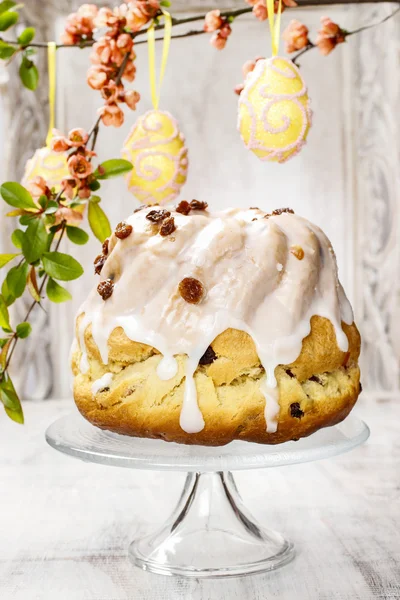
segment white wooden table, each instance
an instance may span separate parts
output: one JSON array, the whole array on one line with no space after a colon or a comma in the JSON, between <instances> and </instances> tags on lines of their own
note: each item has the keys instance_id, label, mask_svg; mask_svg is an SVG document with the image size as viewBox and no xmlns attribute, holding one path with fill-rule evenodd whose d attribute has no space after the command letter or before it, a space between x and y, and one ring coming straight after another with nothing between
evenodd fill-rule
<instances>
[{"instance_id":1,"label":"white wooden table","mask_svg":"<svg viewBox=\"0 0 400 600\"><path fill-rule=\"evenodd\" d=\"M51 401L40 404L25 403L26 427L17 426L0 416L0 600L259 600L390 600L400 598L400 399L383 401L361 400L357 411L371 427L371 437L367 444L346 455L317 463L237 474L237 481L245 501L260 521L281 531L296 544L298 555L294 562L275 573L230 580L191 581L148 574L132 566L126 556L127 545L135 536L166 517L173 506L179 492L184 474L142 472L82 463L53 451L44 441L44 429L57 417L71 411L71 402Z\"/></svg>"}]
</instances>

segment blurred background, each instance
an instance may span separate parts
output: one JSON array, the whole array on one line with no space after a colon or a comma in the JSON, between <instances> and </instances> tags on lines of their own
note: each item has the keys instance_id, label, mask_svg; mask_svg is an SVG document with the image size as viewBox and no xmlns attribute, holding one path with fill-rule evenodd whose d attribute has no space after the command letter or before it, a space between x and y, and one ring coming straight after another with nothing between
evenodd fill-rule
<instances>
[{"instance_id":1,"label":"blurred background","mask_svg":"<svg viewBox=\"0 0 400 600\"><path fill-rule=\"evenodd\" d=\"M285 165L263 163L244 148L236 128L237 98L232 88L242 81L241 66L248 59L270 54L268 26L249 15L236 19L232 35L224 51L219 52L210 45L208 35L173 41L159 107L173 113L185 134L189 151L189 176L180 198L206 200L212 209L234 206L257 206L266 210L289 206L324 229L336 249L340 278L355 309L356 321L363 337L363 386L366 394L397 395L400 383L400 184L399 178L400 140L400 81L399 77L400 41L400 15L378 27L351 38L326 58L313 50L300 60L302 73L308 85L314 113L313 124L305 150ZM32 317L33 333L18 349L19 355L13 378L24 399L64 398L70 395L69 351L73 333L74 316L95 281L92 264L100 245L93 239L85 246L67 248L84 264L85 277L68 285L74 300L63 305L46 305L47 312L35 310ZM0 66L0 181L21 179L25 162L44 143L48 125L48 90L46 76L46 51L39 51L41 82L36 93L25 91L17 78ZM91 128L101 96L86 85L89 51L66 48L57 53L57 127L65 132L74 127ZM301 0L297 9L287 10L282 16L282 30L293 17L305 23L315 37L321 16L329 16L347 31L381 19L398 5L393 3L373 2L302 6ZM150 108L146 45L137 46L137 77L133 87L143 96L136 112L127 113L125 123L120 129L102 127L97 148L101 160L119 156L125 138L138 115ZM28 0L23 10L24 24L36 27L38 40L59 39L65 18L80 2L61 0ZM103 206L113 227L138 205L121 178L106 184L103 189ZM170 10L175 15L204 12L212 8L233 8L244 6L243 2L174 1ZM14 228L11 219L0 218L0 252L10 251L9 235Z\"/></svg>"}]
</instances>

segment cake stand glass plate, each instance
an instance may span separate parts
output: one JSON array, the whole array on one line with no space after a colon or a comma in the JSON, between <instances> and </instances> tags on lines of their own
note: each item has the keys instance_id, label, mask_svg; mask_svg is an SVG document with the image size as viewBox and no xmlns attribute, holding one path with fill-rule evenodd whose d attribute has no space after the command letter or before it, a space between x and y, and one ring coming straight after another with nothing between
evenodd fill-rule
<instances>
[{"instance_id":1,"label":"cake stand glass plate","mask_svg":"<svg viewBox=\"0 0 400 600\"><path fill-rule=\"evenodd\" d=\"M46 440L55 449L85 461L115 466L143 469L184 471L188 473L182 493L174 512L159 530L132 542L128 551L135 564L143 569L162 574L195 577L241 576L275 569L291 561L295 556L294 546L280 534L265 528L258 524L243 504L231 472L235 470L275 467L327 458L349 451L369 439L369 429L363 422L351 415L342 424L320 430L308 438L275 446L270 446L236 441L222 447L187 446L156 440L126 437L96 428L76 413L59 419L49 427L46 433Z\"/></svg>"}]
</instances>

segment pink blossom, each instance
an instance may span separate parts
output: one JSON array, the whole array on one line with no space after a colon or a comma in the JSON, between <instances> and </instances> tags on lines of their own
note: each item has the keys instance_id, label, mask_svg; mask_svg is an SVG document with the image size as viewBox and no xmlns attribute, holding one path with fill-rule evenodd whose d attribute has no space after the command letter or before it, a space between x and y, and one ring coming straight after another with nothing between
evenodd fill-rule
<instances>
[{"instance_id":1,"label":"pink blossom","mask_svg":"<svg viewBox=\"0 0 400 600\"><path fill-rule=\"evenodd\" d=\"M69 150L70 146L68 142L65 137L60 135L60 136L53 137L51 141L51 147L53 151L58 152L64 152L68 150Z\"/></svg>"},{"instance_id":2,"label":"pink blossom","mask_svg":"<svg viewBox=\"0 0 400 600\"><path fill-rule=\"evenodd\" d=\"M55 224L59 224L63 221L70 223L75 223L79 224L83 219L83 215L79 212L67 207L62 206L55 212L55 220L56 218Z\"/></svg>"},{"instance_id":3,"label":"pink blossom","mask_svg":"<svg viewBox=\"0 0 400 600\"><path fill-rule=\"evenodd\" d=\"M80 7L76 13L71 13L67 18L64 32L62 35L62 42L68 45L78 44L82 41L93 39L93 30L95 27L95 21L98 11L97 7L92 4L85 4Z\"/></svg>"},{"instance_id":4,"label":"pink blossom","mask_svg":"<svg viewBox=\"0 0 400 600\"><path fill-rule=\"evenodd\" d=\"M77 12L78 15L84 17L93 21L96 17L98 13L98 8L96 5L92 4L84 4L79 7L79 8ZM94 24L93 27L94 29Z\"/></svg>"},{"instance_id":5,"label":"pink blossom","mask_svg":"<svg viewBox=\"0 0 400 600\"><path fill-rule=\"evenodd\" d=\"M68 32L64 32L61 36L61 43L65 45L73 45L79 42L80 41L76 39L76 36Z\"/></svg>"},{"instance_id":6,"label":"pink blossom","mask_svg":"<svg viewBox=\"0 0 400 600\"><path fill-rule=\"evenodd\" d=\"M64 190L63 193L67 198L72 199L74 196L74 190L76 186L76 184L75 179L63 179L61 182L61 186Z\"/></svg>"},{"instance_id":7,"label":"pink blossom","mask_svg":"<svg viewBox=\"0 0 400 600\"><path fill-rule=\"evenodd\" d=\"M113 12L110 8L103 7L99 10L95 20L95 24L97 28L100 28L114 25L118 20L118 18Z\"/></svg>"},{"instance_id":8,"label":"pink blossom","mask_svg":"<svg viewBox=\"0 0 400 600\"><path fill-rule=\"evenodd\" d=\"M38 198L42 195L46 195L47 190L48 192L48 187L46 182L44 178L40 176L37 176L31 180L28 184L27 188L30 193L34 198Z\"/></svg>"},{"instance_id":9,"label":"pink blossom","mask_svg":"<svg viewBox=\"0 0 400 600\"><path fill-rule=\"evenodd\" d=\"M267 19L268 17L268 10L266 5L265 0L259 0L253 7L253 13L258 20L263 21Z\"/></svg>"},{"instance_id":10,"label":"pink blossom","mask_svg":"<svg viewBox=\"0 0 400 600\"><path fill-rule=\"evenodd\" d=\"M304 48L309 44L308 33L308 28L303 24L297 20L292 20L289 24L284 31L282 36L286 43L285 49L287 53L292 53L300 50Z\"/></svg>"},{"instance_id":11,"label":"pink blossom","mask_svg":"<svg viewBox=\"0 0 400 600\"><path fill-rule=\"evenodd\" d=\"M263 21L268 18L268 11L267 7L266 0L245 0L251 6L253 6L253 12L257 19ZM293 0L282 0L281 11L283 13L286 7L296 7L297 3ZM274 12L277 13L279 9L279 0L274 0Z\"/></svg>"},{"instance_id":12,"label":"pink blossom","mask_svg":"<svg viewBox=\"0 0 400 600\"><path fill-rule=\"evenodd\" d=\"M237 84L234 88L234 92L238 95L240 95L244 88L244 84Z\"/></svg>"},{"instance_id":13,"label":"pink blossom","mask_svg":"<svg viewBox=\"0 0 400 600\"><path fill-rule=\"evenodd\" d=\"M92 193L89 187L85 184L86 185L81 186L78 191L78 197L81 199L89 199Z\"/></svg>"},{"instance_id":14,"label":"pink blossom","mask_svg":"<svg viewBox=\"0 0 400 600\"><path fill-rule=\"evenodd\" d=\"M226 21L225 21L220 29L219 34L221 37L227 39L231 33L232 31L232 30L228 22Z\"/></svg>"},{"instance_id":15,"label":"pink blossom","mask_svg":"<svg viewBox=\"0 0 400 600\"><path fill-rule=\"evenodd\" d=\"M224 49L226 45L227 39L226 37L222 37L219 33L214 33L210 40L210 44L217 49L220 50Z\"/></svg>"},{"instance_id":16,"label":"pink blossom","mask_svg":"<svg viewBox=\"0 0 400 600\"><path fill-rule=\"evenodd\" d=\"M223 23L221 16L220 10L212 10L207 13L205 19L204 27L204 31L209 32L213 32L219 30Z\"/></svg>"},{"instance_id":17,"label":"pink blossom","mask_svg":"<svg viewBox=\"0 0 400 600\"><path fill-rule=\"evenodd\" d=\"M160 2L157 0L136 0L136 6L140 12L142 12L149 20L157 15L160 11Z\"/></svg>"},{"instance_id":18,"label":"pink blossom","mask_svg":"<svg viewBox=\"0 0 400 600\"><path fill-rule=\"evenodd\" d=\"M149 19L143 12L136 7L132 8L134 9L129 10L126 16L127 27L133 32L136 32L146 25Z\"/></svg>"},{"instance_id":19,"label":"pink blossom","mask_svg":"<svg viewBox=\"0 0 400 600\"><path fill-rule=\"evenodd\" d=\"M123 86L121 85L117 86L113 80L110 80L107 85L102 88L101 93L103 97L107 103L112 104L118 102L120 96L123 91Z\"/></svg>"},{"instance_id":20,"label":"pink blossom","mask_svg":"<svg viewBox=\"0 0 400 600\"><path fill-rule=\"evenodd\" d=\"M85 157L81 155L75 154L68 159L68 167L70 172L73 177L80 179L84 179L88 177L92 173L93 169L92 165Z\"/></svg>"},{"instance_id":21,"label":"pink blossom","mask_svg":"<svg viewBox=\"0 0 400 600\"><path fill-rule=\"evenodd\" d=\"M119 35L116 41L116 45L119 50L125 54L131 51L133 47L133 41L130 35L126 33L122 33L124 34Z\"/></svg>"},{"instance_id":22,"label":"pink blossom","mask_svg":"<svg viewBox=\"0 0 400 600\"><path fill-rule=\"evenodd\" d=\"M124 120L124 114L117 104L107 104L99 109L98 113L100 116L104 125L109 126L119 127L123 124Z\"/></svg>"},{"instance_id":23,"label":"pink blossom","mask_svg":"<svg viewBox=\"0 0 400 600\"><path fill-rule=\"evenodd\" d=\"M243 64L242 69L243 77L246 78L247 74L255 69L256 61L254 60L248 60Z\"/></svg>"},{"instance_id":24,"label":"pink blossom","mask_svg":"<svg viewBox=\"0 0 400 600\"><path fill-rule=\"evenodd\" d=\"M140 100L140 95L137 91L131 90L124 93L124 100L125 102L131 110L135 110L136 109L136 105Z\"/></svg>"},{"instance_id":25,"label":"pink blossom","mask_svg":"<svg viewBox=\"0 0 400 600\"><path fill-rule=\"evenodd\" d=\"M331 19L327 17L322 17L321 22L322 26L318 33L318 35L315 43L318 47L322 55L327 55L335 48L337 44L345 42L345 32L335 23Z\"/></svg>"},{"instance_id":26,"label":"pink blossom","mask_svg":"<svg viewBox=\"0 0 400 600\"><path fill-rule=\"evenodd\" d=\"M93 45L91 54L90 59L93 64L108 64L111 54L111 50L109 46L108 42L105 37L102 37Z\"/></svg>"},{"instance_id":27,"label":"pink blossom","mask_svg":"<svg viewBox=\"0 0 400 600\"><path fill-rule=\"evenodd\" d=\"M131 82L135 79L136 71L136 67L133 63L129 61L126 66L125 71L124 69L123 79L125 79L130 82Z\"/></svg>"},{"instance_id":28,"label":"pink blossom","mask_svg":"<svg viewBox=\"0 0 400 600\"><path fill-rule=\"evenodd\" d=\"M75 147L84 146L87 142L88 138L88 134L87 133L84 129L80 128L75 128L70 131L68 135L68 142L71 147Z\"/></svg>"},{"instance_id":29,"label":"pink blossom","mask_svg":"<svg viewBox=\"0 0 400 600\"><path fill-rule=\"evenodd\" d=\"M93 66L88 69L87 75L87 82L92 89L99 90L106 84L108 78L106 73L102 67Z\"/></svg>"}]
</instances>

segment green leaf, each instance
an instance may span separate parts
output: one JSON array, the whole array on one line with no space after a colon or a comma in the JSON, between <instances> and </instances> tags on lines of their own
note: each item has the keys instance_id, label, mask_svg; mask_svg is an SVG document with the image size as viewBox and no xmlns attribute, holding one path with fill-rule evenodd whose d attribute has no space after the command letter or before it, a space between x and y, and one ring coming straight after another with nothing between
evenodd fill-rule
<instances>
[{"instance_id":1,"label":"green leaf","mask_svg":"<svg viewBox=\"0 0 400 600\"><path fill-rule=\"evenodd\" d=\"M38 200L38 202L42 209L45 209L46 205L47 207L48 200L46 196L45 195L41 195Z\"/></svg>"},{"instance_id":2,"label":"green leaf","mask_svg":"<svg viewBox=\"0 0 400 600\"><path fill-rule=\"evenodd\" d=\"M0 295L0 326L2 329L9 330L11 329L10 324L8 309L5 301L2 295Z\"/></svg>"},{"instance_id":3,"label":"green leaf","mask_svg":"<svg viewBox=\"0 0 400 600\"><path fill-rule=\"evenodd\" d=\"M93 233L100 242L103 243L107 237L111 236L111 229L110 224L107 217L102 209L99 204L91 201L90 200L88 208L88 218L91 229Z\"/></svg>"},{"instance_id":4,"label":"green leaf","mask_svg":"<svg viewBox=\"0 0 400 600\"><path fill-rule=\"evenodd\" d=\"M19 14L14 11L6 11L1 13L0 16L0 31L5 31L17 23L19 18Z\"/></svg>"},{"instance_id":5,"label":"green leaf","mask_svg":"<svg viewBox=\"0 0 400 600\"><path fill-rule=\"evenodd\" d=\"M8 287L8 284L6 279L4 279L1 289L1 294L7 307L13 304L15 300L15 298L10 291Z\"/></svg>"},{"instance_id":6,"label":"green leaf","mask_svg":"<svg viewBox=\"0 0 400 600\"><path fill-rule=\"evenodd\" d=\"M71 294L64 288L51 278L48 281L46 289L47 295L50 300L55 303L61 303L72 299Z\"/></svg>"},{"instance_id":7,"label":"green leaf","mask_svg":"<svg viewBox=\"0 0 400 600\"><path fill-rule=\"evenodd\" d=\"M22 46L28 45L33 39L35 35L35 28L31 27L27 27L18 37L17 39L18 43Z\"/></svg>"},{"instance_id":8,"label":"green leaf","mask_svg":"<svg viewBox=\"0 0 400 600\"><path fill-rule=\"evenodd\" d=\"M4 59L2 60L9 59L16 52L16 48L12 46L1 40L0 41L0 59Z\"/></svg>"},{"instance_id":9,"label":"green leaf","mask_svg":"<svg viewBox=\"0 0 400 600\"><path fill-rule=\"evenodd\" d=\"M8 357L8 353L10 349L12 341L13 341L13 337L12 336L8 338L3 340L2 340L1 349L2 347L0 354L0 373L4 372L4 371L6 367Z\"/></svg>"},{"instance_id":10,"label":"green leaf","mask_svg":"<svg viewBox=\"0 0 400 600\"><path fill-rule=\"evenodd\" d=\"M163 0L160 2L160 6L167 8L171 6L171 2L168 0Z\"/></svg>"},{"instance_id":11,"label":"green leaf","mask_svg":"<svg viewBox=\"0 0 400 600\"><path fill-rule=\"evenodd\" d=\"M32 297L36 302L40 302L41 300L40 295L40 291L37 283L36 270L34 266L31 266L27 280L27 284L28 290L30 293Z\"/></svg>"},{"instance_id":12,"label":"green leaf","mask_svg":"<svg viewBox=\"0 0 400 600\"><path fill-rule=\"evenodd\" d=\"M18 324L16 328L16 332L17 336L21 339L27 338L30 334L32 330L31 324L27 322L23 322L19 324Z\"/></svg>"},{"instance_id":13,"label":"green leaf","mask_svg":"<svg viewBox=\"0 0 400 600\"><path fill-rule=\"evenodd\" d=\"M24 232L20 229L15 229L11 236L11 240L14 245L15 246L19 249L23 248L22 247L22 241L24 236Z\"/></svg>"},{"instance_id":14,"label":"green leaf","mask_svg":"<svg viewBox=\"0 0 400 600\"><path fill-rule=\"evenodd\" d=\"M28 263L32 263L39 259L47 249L48 240L48 236L44 222L40 217L30 222L22 240L22 249L24 256Z\"/></svg>"},{"instance_id":15,"label":"green leaf","mask_svg":"<svg viewBox=\"0 0 400 600\"><path fill-rule=\"evenodd\" d=\"M9 292L15 299L19 298L23 293L26 286L29 267L28 263L24 262L24 263L18 266L11 268L6 277L7 284Z\"/></svg>"},{"instance_id":16,"label":"green leaf","mask_svg":"<svg viewBox=\"0 0 400 600\"><path fill-rule=\"evenodd\" d=\"M83 273L83 269L79 262L72 257L66 254L58 252L44 252L42 259L44 269L49 276L55 279L66 281L73 280L80 277Z\"/></svg>"},{"instance_id":17,"label":"green leaf","mask_svg":"<svg viewBox=\"0 0 400 600\"><path fill-rule=\"evenodd\" d=\"M87 243L89 239L89 235L83 230L78 227L72 226L67 226L66 229L68 238L74 243L79 245L83 245Z\"/></svg>"},{"instance_id":18,"label":"green leaf","mask_svg":"<svg viewBox=\"0 0 400 600\"><path fill-rule=\"evenodd\" d=\"M95 180L91 182L88 187L89 187L91 191L96 191L100 189L101 185L97 180Z\"/></svg>"},{"instance_id":19,"label":"green leaf","mask_svg":"<svg viewBox=\"0 0 400 600\"><path fill-rule=\"evenodd\" d=\"M24 215L19 218L19 223L24 226L29 225L36 217L36 215Z\"/></svg>"},{"instance_id":20,"label":"green leaf","mask_svg":"<svg viewBox=\"0 0 400 600\"><path fill-rule=\"evenodd\" d=\"M10 205L17 208L28 209L32 208L37 209L37 206L34 202L30 194L23 186L16 182L7 182L2 184L0 188L0 193L5 202Z\"/></svg>"},{"instance_id":21,"label":"green leaf","mask_svg":"<svg viewBox=\"0 0 400 600\"><path fill-rule=\"evenodd\" d=\"M59 208L59 204L58 206L57 202L51 201L49 202L48 203L45 212L46 215L51 215L55 213Z\"/></svg>"},{"instance_id":22,"label":"green leaf","mask_svg":"<svg viewBox=\"0 0 400 600\"><path fill-rule=\"evenodd\" d=\"M16 2L15 2L12 0L3 0L0 4L0 15L7 11L15 6L16 6Z\"/></svg>"},{"instance_id":23,"label":"green leaf","mask_svg":"<svg viewBox=\"0 0 400 600\"><path fill-rule=\"evenodd\" d=\"M0 388L0 394L1 400L5 407L9 408L10 410L14 411L18 408L18 403L14 393L10 390Z\"/></svg>"},{"instance_id":24,"label":"green leaf","mask_svg":"<svg viewBox=\"0 0 400 600\"><path fill-rule=\"evenodd\" d=\"M124 159L110 159L100 164L93 175L98 179L108 179L128 172L133 169L133 165L128 161Z\"/></svg>"},{"instance_id":25,"label":"green leaf","mask_svg":"<svg viewBox=\"0 0 400 600\"><path fill-rule=\"evenodd\" d=\"M22 407L19 398L17 394L10 378L8 376L8 379L1 382L0 387L0 398L4 406L6 412L9 417L16 422L22 424L24 423L24 419Z\"/></svg>"},{"instance_id":26,"label":"green leaf","mask_svg":"<svg viewBox=\"0 0 400 600\"><path fill-rule=\"evenodd\" d=\"M0 254L0 268L2 268L4 266L13 259L18 256L20 256L20 254L18 253L16 254Z\"/></svg>"},{"instance_id":27,"label":"green leaf","mask_svg":"<svg viewBox=\"0 0 400 600\"><path fill-rule=\"evenodd\" d=\"M33 92L37 87L39 78L39 74L36 65L30 60L24 56L20 65L19 74L22 82L25 87Z\"/></svg>"}]
</instances>

